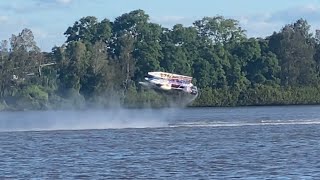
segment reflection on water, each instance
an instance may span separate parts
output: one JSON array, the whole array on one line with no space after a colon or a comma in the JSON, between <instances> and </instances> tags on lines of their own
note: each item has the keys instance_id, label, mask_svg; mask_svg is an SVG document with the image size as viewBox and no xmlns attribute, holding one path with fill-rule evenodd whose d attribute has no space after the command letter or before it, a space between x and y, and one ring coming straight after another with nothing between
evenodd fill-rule
<instances>
[{"instance_id":1,"label":"reflection on water","mask_svg":"<svg viewBox=\"0 0 320 180\"><path fill-rule=\"evenodd\" d=\"M318 157L320 149L318 144L320 133L320 106L294 106L292 107L211 108L200 108L165 110L123 110L108 112L101 111L75 112L47 112L1 113L0 118L0 126L2 131L0 135L0 179L87 179L138 179L142 178L151 179L228 179L232 178L255 179L317 179L320 175L319 167L320 161ZM48 129L52 131L27 131L35 129ZM11 130L24 130L15 132L3 132ZM71 129L89 129L75 131ZM58 131L54 129L66 129Z\"/></svg>"}]
</instances>

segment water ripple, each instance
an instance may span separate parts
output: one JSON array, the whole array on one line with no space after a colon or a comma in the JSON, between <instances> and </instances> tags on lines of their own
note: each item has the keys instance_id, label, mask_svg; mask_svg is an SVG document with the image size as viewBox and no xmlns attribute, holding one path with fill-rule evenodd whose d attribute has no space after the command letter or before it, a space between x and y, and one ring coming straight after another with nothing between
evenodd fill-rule
<instances>
[{"instance_id":1,"label":"water ripple","mask_svg":"<svg viewBox=\"0 0 320 180\"><path fill-rule=\"evenodd\" d=\"M228 111L224 109L220 110L211 109L185 110L184 118L174 119L169 122L182 125L174 128L166 126L154 128L134 128L90 130L68 130L5 132L0 132L0 179L148 179L231 179L235 178L246 179L318 179L320 175L319 145L320 127L317 123L307 123L316 121L320 116L318 109L313 109L312 117L307 114L293 118L292 113L297 113L297 109L286 109L293 112L286 117L279 118L284 109L272 109L272 113L266 119L266 114L260 109L249 109L243 115L244 109L233 110L231 114L221 115L221 111ZM258 125L229 126L193 126L197 123L202 124L243 124L254 123ZM281 123L281 125L264 125L260 123ZM240 117L237 119L228 119L229 115L233 117ZM214 111L220 115L218 120ZM309 111L302 108L300 112ZM267 107L264 111L271 111Z\"/></svg>"}]
</instances>

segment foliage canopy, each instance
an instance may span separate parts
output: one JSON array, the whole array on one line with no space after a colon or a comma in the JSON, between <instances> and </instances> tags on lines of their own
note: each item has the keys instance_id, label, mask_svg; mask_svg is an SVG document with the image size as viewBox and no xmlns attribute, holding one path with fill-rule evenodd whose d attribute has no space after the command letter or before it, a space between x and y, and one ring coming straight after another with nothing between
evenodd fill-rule
<instances>
[{"instance_id":1,"label":"foliage canopy","mask_svg":"<svg viewBox=\"0 0 320 180\"><path fill-rule=\"evenodd\" d=\"M65 43L58 47L53 47L51 52L42 52L36 44L32 31L26 28L17 35L12 35L9 41L3 40L0 45L0 110L42 109L72 107L82 108L89 106L110 107L116 101L121 105L129 107L141 107L145 106L160 107L167 103L165 98L155 92L143 90L136 82L142 79L148 71L165 71L193 76L195 85L199 87L201 94L193 104L195 106L228 106L251 105L294 104L315 104L320 102L319 84L320 64L320 48L319 39L310 32L310 26L306 20L299 19L291 24L287 24L278 32L264 38L256 38L248 37L237 20L224 18L223 16L207 17L195 21L192 26L186 27L180 24L175 24L171 29L149 21L149 15L139 9L121 15L112 22L107 18L100 21L95 17L91 16L83 17L77 21L64 32L66 39ZM42 66L49 63L55 63L50 66Z\"/></svg>"}]
</instances>

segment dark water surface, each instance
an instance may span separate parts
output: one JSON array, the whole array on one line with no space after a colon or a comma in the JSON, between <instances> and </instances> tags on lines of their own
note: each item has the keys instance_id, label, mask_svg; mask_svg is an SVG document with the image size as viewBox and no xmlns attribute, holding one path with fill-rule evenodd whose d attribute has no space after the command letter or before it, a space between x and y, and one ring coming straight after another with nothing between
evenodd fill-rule
<instances>
[{"instance_id":1,"label":"dark water surface","mask_svg":"<svg viewBox=\"0 0 320 180\"><path fill-rule=\"evenodd\" d=\"M0 113L0 179L147 179L230 179L234 178L247 179L320 179L320 106L289 106L285 107L256 107L234 108L203 108L148 110L120 110L71 112L67 111L47 112L38 112Z\"/></svg>"}]
</instances>

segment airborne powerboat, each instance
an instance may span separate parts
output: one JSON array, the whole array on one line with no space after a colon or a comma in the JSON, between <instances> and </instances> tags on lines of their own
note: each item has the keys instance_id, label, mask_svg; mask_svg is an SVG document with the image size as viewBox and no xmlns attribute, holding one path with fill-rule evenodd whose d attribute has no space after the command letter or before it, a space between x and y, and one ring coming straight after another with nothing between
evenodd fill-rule
<instances>
[{"instance_id":1,"label":"airborne powerboat","mask_svg":"<svg viewBox=\"0 0 320 180\"><path fill-rule=\"evenodd\" d=\"M157 89L162 90L168 91L171 90L181 91L193 95L197 95L198 91L197 87L192 84L192 77L171 73L157 71L159 72L148 72L148 76L146 77L145 78L146 82L139 82L140 84L149 88Z\"/></svg>"}]
</instances>

